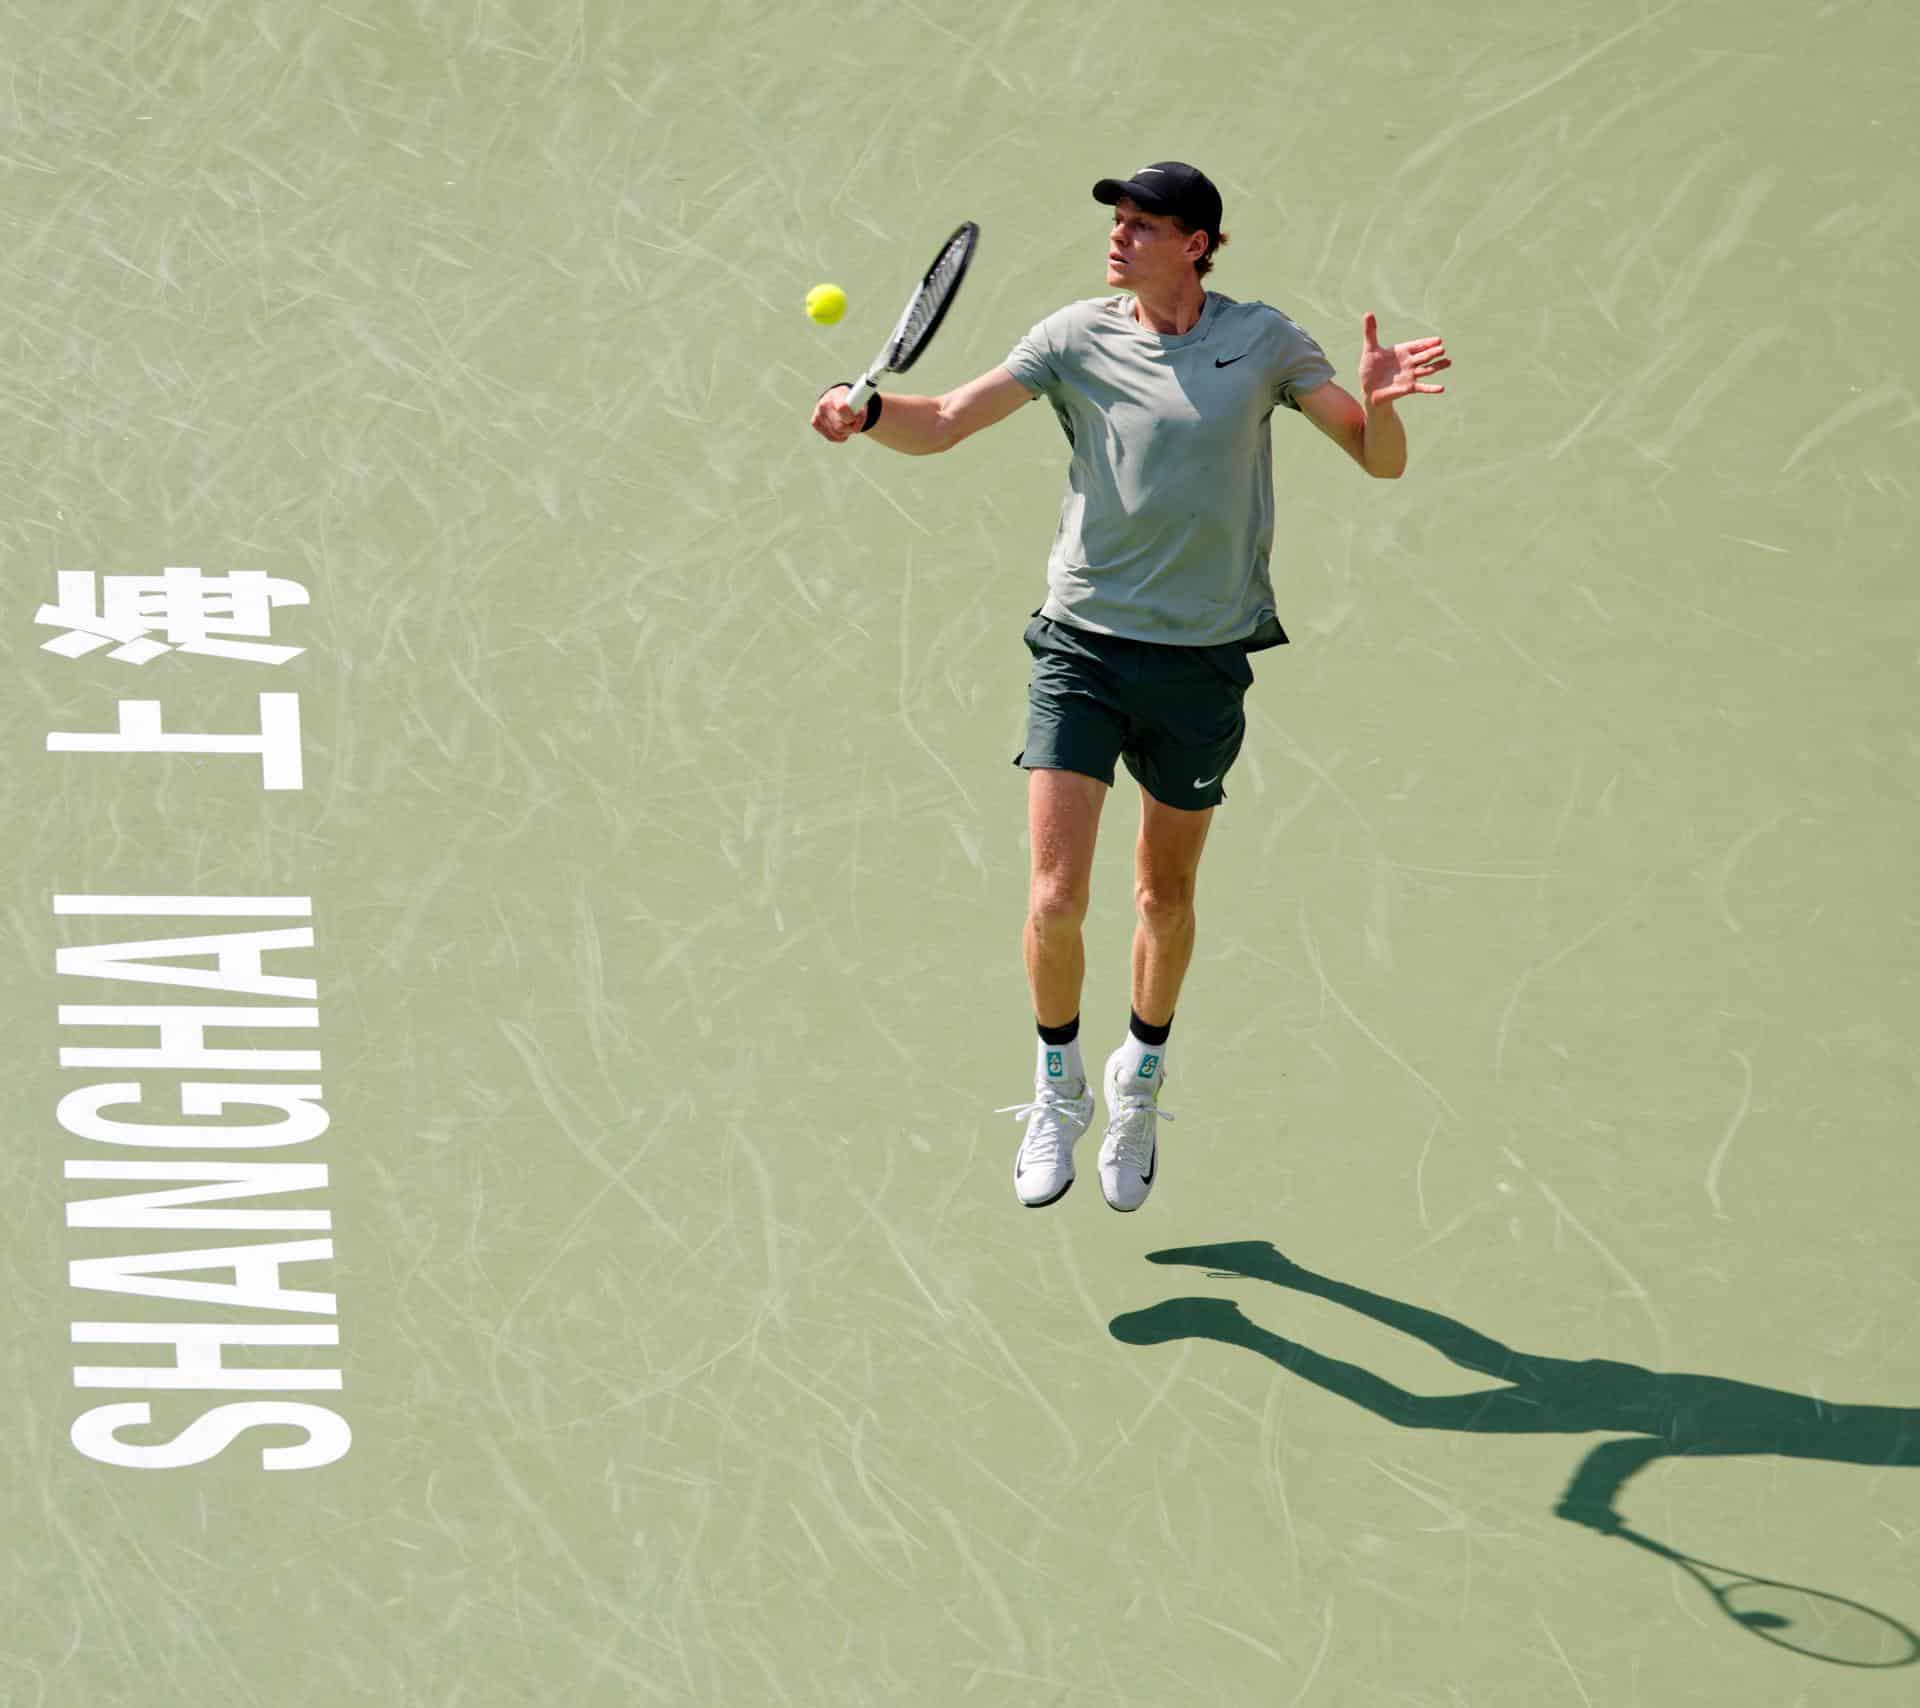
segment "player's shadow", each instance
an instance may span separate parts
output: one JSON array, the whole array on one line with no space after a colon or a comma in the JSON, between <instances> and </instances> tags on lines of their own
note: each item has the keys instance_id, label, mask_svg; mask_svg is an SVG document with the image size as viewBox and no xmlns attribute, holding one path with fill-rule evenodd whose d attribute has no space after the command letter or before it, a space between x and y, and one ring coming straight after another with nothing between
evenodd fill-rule
<instances>
[{"instance_id":1,"label":"player's shadow","mask_svg":"<svg viewBox=\"0 0 1920 1708\"><path fill-rule=\"evenodd\" d=\"M1413 1336L1461 1367L1507 1384L1463 1395L1423 1396L1402 1390L1356 1365L1331 1358L1251 1322L1232 1300L1183 1296L1113 1318L1109 1330L1120 1342L1141 1345L1185 1338L1211 1339L1261 1353L1294 1374L1401 1427L1493 1434L1616 1433L1586 1454L1554 1508L1556 1516L1617 1536L1687 1567L1739 1622L1769 1639L1819 1658L1880 1667L1920 1660L1920 1636L1884 1615L1838 1598L1750 1577L1745 1582L1792 1590L1801 1609L1821 1602L1820 1619L1860 1625L1859 1614L1877 1628L1869 1638L1864 1627L1846 1639L1871 1645L1875 1658L1861 1659L1772 1634L1792 1621L1773 1612L1739 1610L1684 1556L1631 1529L1615 1505L1630 1477L1657 1458L1762 1454L1882 1467L1920 1467L1920 1409L1879 1405L1835 1404L1749 1383L1699 1374L1660 1372L1609 1359L1572 1360L1517 1352L1448 1316L1305 1270L1262 1240L1155 1251L1149 1261L1262 1280L1330 1301Z\"/></svg>"}]
</instances>

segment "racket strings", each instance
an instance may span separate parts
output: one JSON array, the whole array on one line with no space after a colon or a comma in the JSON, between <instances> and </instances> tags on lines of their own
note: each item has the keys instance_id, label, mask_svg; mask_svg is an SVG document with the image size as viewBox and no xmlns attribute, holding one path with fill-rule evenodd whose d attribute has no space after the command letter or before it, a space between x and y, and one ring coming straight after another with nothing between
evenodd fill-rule
<instances>
[{"instance_id":1,"label":"racket strings","mask_svg":"<svg viewBox=\"0 0 1920 1708\"><path fill-rule=\"evenodd\" d=\"M972 248L970 234L961 234L950 241L907 306L893 340L896 365L910 362L934 327L965 272Z\"/></svg>"}]
</instances>

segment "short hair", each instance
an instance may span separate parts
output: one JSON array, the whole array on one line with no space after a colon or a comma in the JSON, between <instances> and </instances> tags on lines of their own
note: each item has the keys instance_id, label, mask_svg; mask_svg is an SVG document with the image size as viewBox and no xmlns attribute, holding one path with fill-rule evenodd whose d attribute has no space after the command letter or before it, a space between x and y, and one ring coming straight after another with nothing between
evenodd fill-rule
<instances>
[{"instance_id":1,"label":"short hair","mask_svg":"<svg viewBox=\"0 0 1920 1708\"><path fill-rule=\"evenodd\" d=\"M1197 277L1203 278L1211 271L1217 251L1229 242L1229 234L1223 230L1216 233L1208 231L1209 243L1207 251L1194 264ZM1170 216L1183 237L1206 228L1191 224L1177 214Z\"/></svg>"}]
</instances>

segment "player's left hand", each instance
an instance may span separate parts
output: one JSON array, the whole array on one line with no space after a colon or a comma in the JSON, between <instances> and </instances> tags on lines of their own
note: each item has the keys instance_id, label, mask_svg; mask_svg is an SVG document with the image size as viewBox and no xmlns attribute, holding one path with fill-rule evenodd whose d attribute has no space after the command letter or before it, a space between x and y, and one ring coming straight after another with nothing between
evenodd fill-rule
<instances>
[{"instance_id":1,"label":"player's left hand","mask_svg":"<svg viewBox=\"0 0 1920 1708\"><path fill-rule=\"evenodd\" d=\"M1442 386L1418 382L1451 366L1442 338L1435 337L1382 348L1378 341L1376 315L1369 310L1363 321L1363 347L1358 368L1358 378L1364 398L1370 407L1387 404L1415 393L1440 394L1446 389Z\"/></svg>"}]
</instances>

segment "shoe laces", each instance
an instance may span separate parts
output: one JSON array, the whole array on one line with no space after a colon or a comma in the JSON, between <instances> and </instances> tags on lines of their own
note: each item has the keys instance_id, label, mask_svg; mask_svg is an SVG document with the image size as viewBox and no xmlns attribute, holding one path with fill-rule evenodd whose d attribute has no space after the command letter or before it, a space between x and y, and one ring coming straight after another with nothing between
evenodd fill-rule
<instances>
[{"instance_id":1,"label":"shoe laces","mask_svg":"<svg viewBox=\"0 0 1920 1708\"><path fill-rule=\"evenodd\" d=\"M1108 1138L1112 1161L1142 1174L1152 1165L1156 1119L1174 1120L1173 1113L1157 1106L1157 1092L1135 1093L1122 1092L1111 1100Z\"/></svg>"},{"instance_id":2,"label":"shoe laces","mask_svg":"<svg viewBox=\"0 0 1920 1708\"><path fill-rule=\"evenodd\" d=\"M1022 1120L1034 1118L1022 1146L1022 1154L1035 1162L1045 1163L1055 1159L1065 1138L1062 1117L1073 1104L1085 1098L1084 1089L1080 1099L1069 1098L1051 1085L1037 1087L1034 1098L1029 1102L997 1109L995 1113L1008 1114Z\"/></svg>"}]
</instances>

